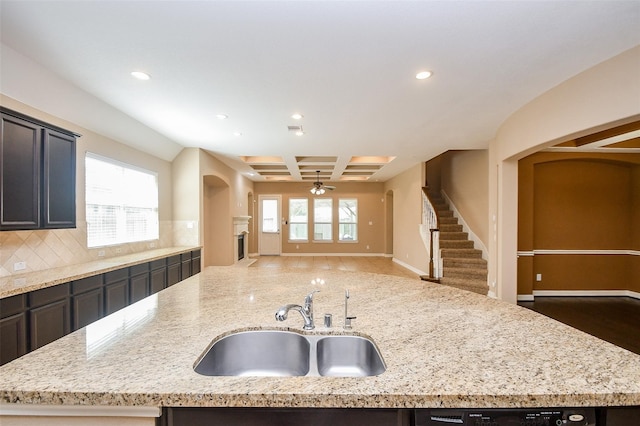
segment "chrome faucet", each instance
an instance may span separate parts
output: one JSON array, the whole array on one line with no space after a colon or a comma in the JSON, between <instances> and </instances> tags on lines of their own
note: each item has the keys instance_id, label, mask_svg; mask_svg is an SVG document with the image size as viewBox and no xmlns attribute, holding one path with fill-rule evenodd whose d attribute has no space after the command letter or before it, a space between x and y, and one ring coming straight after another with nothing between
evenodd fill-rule
<instances>
[{"instance_id":1,"label":"chrome faucet","mask_svg":"<svg viewBox=\"0 0 640 426\"><path fill-rule=\"evenodd\" d=\"M352 329L352 326L351 321L357 317L354 316L349 316L348 313L348 299L350 298L349 291L348 289L345 290L344 313L344 330L348 330Z\"/></svg>"},{"instance_id":2,"label":"chrome faucet","mask_svg":"<svg viewBox=\"0 0 640 426\"><path fill-rule=\"evenodd\" d=\"M283 306L279 308L275 314L276 321L283 321L287 319L288 313L291 310L295 310L299 312L302 316L304 320L303 330L311 330L315 328L314 322L313 311L313 294L318 292L321 290L314 290L306 296L304 302L304 307L296 304L288 304Z\"/></svg>"}]
</instances>

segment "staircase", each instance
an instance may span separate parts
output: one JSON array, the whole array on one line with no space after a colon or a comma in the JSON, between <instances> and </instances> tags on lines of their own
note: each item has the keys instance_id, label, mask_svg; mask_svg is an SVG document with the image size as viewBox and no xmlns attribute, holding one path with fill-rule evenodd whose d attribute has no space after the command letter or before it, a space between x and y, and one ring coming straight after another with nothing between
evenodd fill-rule
<instances>
[{"instance_id":1,"label":"staircase","mask_svg":"<svg viewBox=\"0 0 640 426\"><path fill-rule=\"evenodd\" d=\"M447 203L440 195L430 193L429 196L438 214L440 226L439 240L443 265L440 283L446 285L485 295L488 293L487 276L488 272L486 260L482 259L482 251L475 249L473 241L469 240L467 232L463 232L463 227L458 223L458 219L454 216Z\"/></svg>"}]
</instances>

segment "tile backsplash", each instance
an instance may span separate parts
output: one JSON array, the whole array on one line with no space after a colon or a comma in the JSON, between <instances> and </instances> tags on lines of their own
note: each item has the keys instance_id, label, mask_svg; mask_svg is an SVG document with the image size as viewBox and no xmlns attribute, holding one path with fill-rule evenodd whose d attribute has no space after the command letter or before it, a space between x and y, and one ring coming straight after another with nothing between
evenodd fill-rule
<instances>
[{"instance_id":1,"label":"tile backsplash","mask_svg":"<svg viewBox=\"0 0 640 426\"><path fill-rule=\"evenodd\" d=\"M181 230L182 226L178 225L174 231L173 221L160 221L160 238L156 240L90 249L86 247L86 222L78 222L75 229L8 231L0 232L0 276L6 276L59 267L140 252L157 248L164 248L182 244L173 243L175 238L178 242L182 240L192 243L186 245L197 245L197 237L192 244L194 232L192 228Z\"/></svg>"}]
</instances>

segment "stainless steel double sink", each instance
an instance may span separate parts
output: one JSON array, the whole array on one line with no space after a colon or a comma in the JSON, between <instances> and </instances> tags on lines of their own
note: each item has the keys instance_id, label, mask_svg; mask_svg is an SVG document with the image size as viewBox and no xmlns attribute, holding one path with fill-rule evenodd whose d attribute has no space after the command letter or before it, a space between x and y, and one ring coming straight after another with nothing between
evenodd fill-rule
<instances>
[{"instance_id":1,"label":"stainless steel double sink","mask_svg":"<svg viewBox=\"0 0 640 426\"><path fill-rule=\"evenodd\" d=\"M314 376L359 377L380 375L387 368L378 349L373 341L364 337L353 335L304 335L289 331L273 330L258 330L233 333L215 341L196 361L194 369L199 374L210 376Z\"/></svg>"}]
</instances>

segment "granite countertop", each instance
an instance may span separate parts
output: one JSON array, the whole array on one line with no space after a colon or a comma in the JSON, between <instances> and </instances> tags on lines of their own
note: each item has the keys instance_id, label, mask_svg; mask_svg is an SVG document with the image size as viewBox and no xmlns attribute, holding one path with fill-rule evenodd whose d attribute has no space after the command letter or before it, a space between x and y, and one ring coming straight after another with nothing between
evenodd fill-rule
<instances>
[{"instance_id":1,"label":"granite countertop","mask_svg":"<svg viewBox=\"0 0 640 426\"><path fill-rule=\"evenodd\" d=\"M171 247L158 249L137 253L56 268L13 275L0 278L0 299L72 281L142 263L198 249L200 247Z\"/></svg>"},{"instance_id":2,"label":"granite countertop","mask_svg":"<svg viewBox=\"0 0 640 426\"><path fill-rule=\"evenodd\" d=\"M640 405L640 356L588 335L526 309L469 292L407 278L362 272L286 272L237 267L208 267L203 272L1 367L0 401L4 403L72 405L153 406L317 407L369 407L373 408L611 406ZM355 316L353 333L371 337L377 344L388 368L382 375L362 378L320 377L206 377L193 372L194 362L216 337L234 330L265 329L288 329L302 332L302 317L293 311L286 322L275 322L274 312L285 303L301 303L310 289L322 290L315 297L315 313L319 324L324 313L333 313L335 328L327 329L321 326L310 332L317 334L342 333L344 289L350 289L349 314Z\"/></svg>"}]
</instances>

